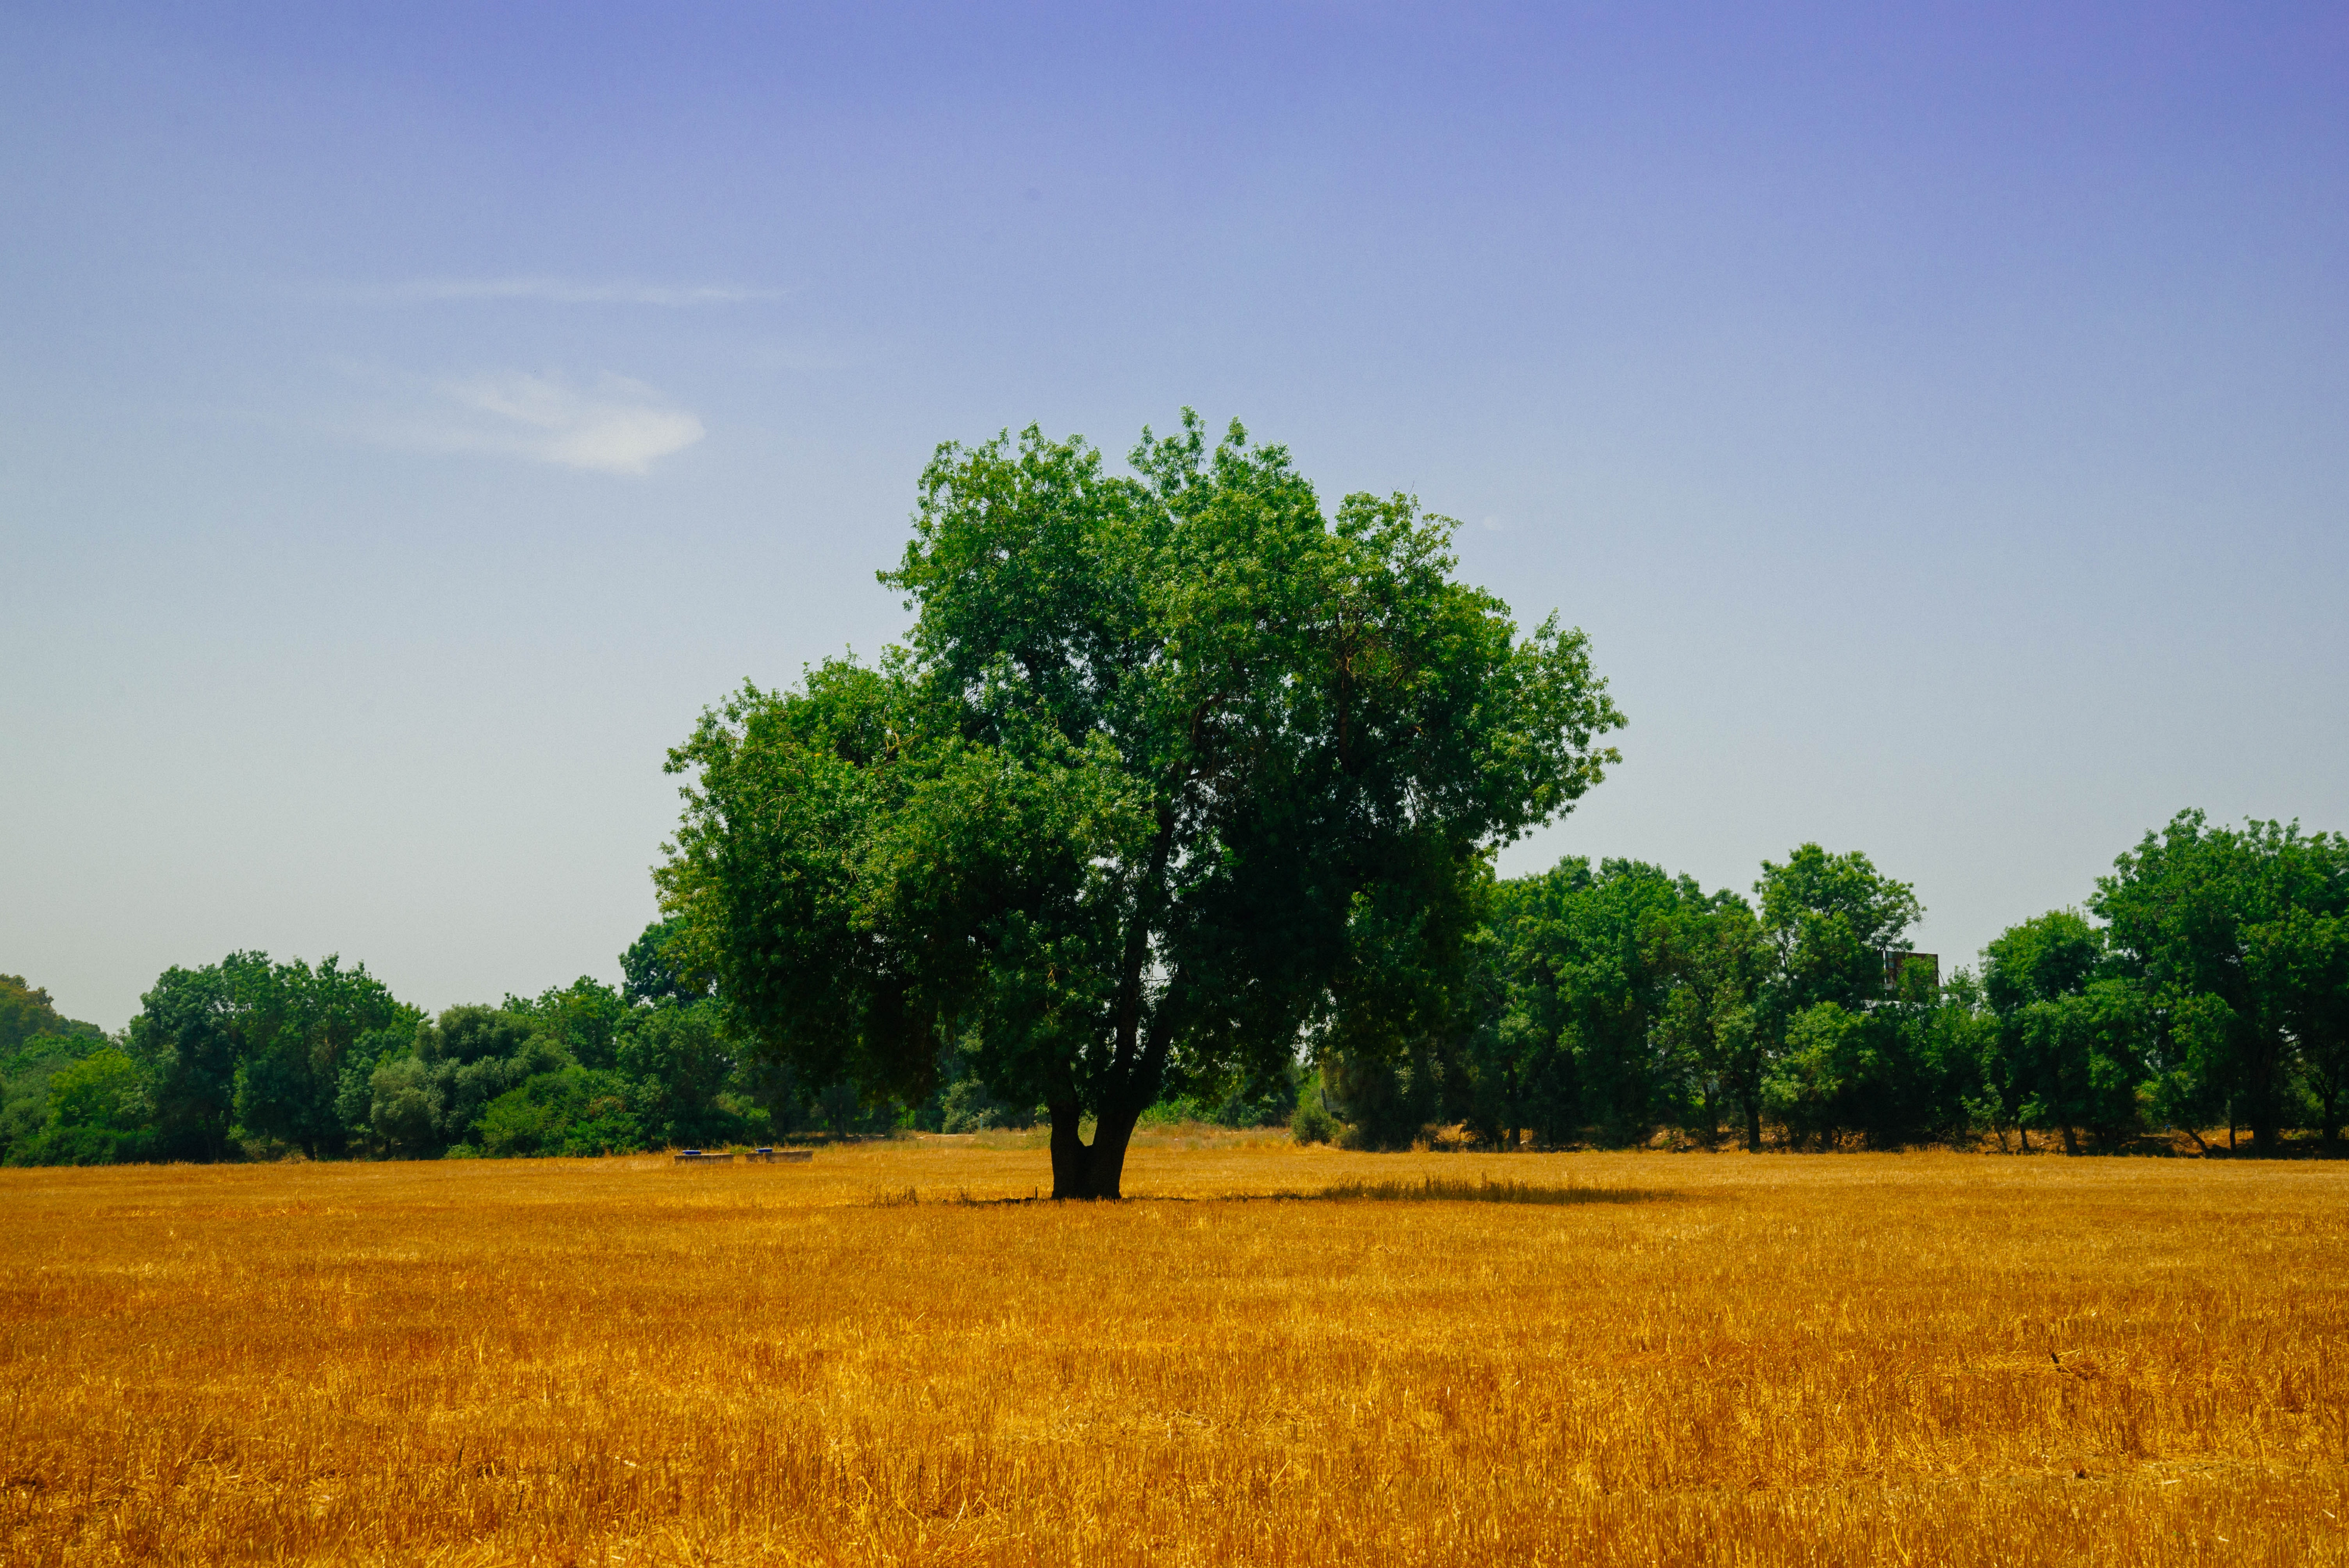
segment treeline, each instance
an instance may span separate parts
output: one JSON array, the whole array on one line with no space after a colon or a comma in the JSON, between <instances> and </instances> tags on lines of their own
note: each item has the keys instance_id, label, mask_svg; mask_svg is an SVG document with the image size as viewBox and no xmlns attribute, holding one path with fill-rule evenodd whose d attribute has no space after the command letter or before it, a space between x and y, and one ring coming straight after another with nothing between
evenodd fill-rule
<instances>
[{"instance_id":1,"label":"treeline","mask_svg":"<svg viewBox=\"0 0 2349 1568\"><path fill-rule=\"evenodd\" d=\"M1454 941L1398 944L1391 971L1349 976L1355 1005L1309 1040L1288 1072L1247 1084L1174 1072L1147 1119L1290 1126L1299 1140L1395 1149L1443 1133L1495 1148L1636 1144L1670 1133L1697 1143L1815 1150L1990 1141L2013 1150L2115 1150L2172 1128L2196 1142L2240 1129L2256 1152L2277 1152L2293 1132L2333 1142L2349 1109L2349 839L2270 822L2220 829L2188 811L2120 857L2081 909L2051 912L2007 929L1971 967L1946 973L1910 948L1919 899L1864 855L1806 845L1764 867L1750 897L1637 861L1569 859L1540 875L1487 882ZM845 1081L807 1084L741 1039L712 989L670 962L676 925L657 923L622 957L618 987L594 980L427 1017L357 965L276 963L255 952L163 974L119 1035L65 1018L22 977L0 975L0 1159L16 1165L164 1160L585 1155L915 1128L950 1131L1032 1125L1042 1109L999 1102L981 1081L978 1041L943 1044L926 1099L911 1104Z\"/></svg>"},{"instance_id":2,"label":"treeline","mask_svg":"<svg viewBox=\"0 0 2349 1568\"><path fill-rule=\"evenodd\" d=\"M1866 856L1803 846L1782 863L1764 862L1752 899L1635 861L1568 860L1545 874L1491 884L1488 908L1447 974L1423 974L1402 1015L1435 1022L1406 1043L1330 1041L1316 1088L1296 1114L1299 1136L1393 1148L1454 1123L1486 1145L1641 1142L1669 1130L1698 1141L1818 1150L1994 1140L2013 1150L2116 1150L2152 1132L2247 1131L2253 1150L2275 1153L2291 1131L2337 1139L2349 1092L2349 839L2266 821L2222 829L2189 811L2120 857L2081 910L2054 911L2007 929L1971 968L1944 975L1909 952L1921 909L1910 886L1881 874Z\"/></svg>"},{"instance_id":3,"label":"treeline","mask_svg":"<svg viewBox=\"0 0 2349 1568\"><path fill-rule=\"evenodd\" d=\"M767 1140L819 1125L847 1132L891 1123L862 1105L852 1085L813 1094L757 1058L726 1028L719 1003L666 963L669 927L656 923L622 957L619 987L586 977L533 997L449 1008L434 1018L398 1000L361 965L279 963L260 953L234 953L215 965L166 970L119 1036L58 1016L47 995L19 977L0 975L0 1159L16 1165L225 1159L584 1155Z\"/></svg>"}]
</instances>

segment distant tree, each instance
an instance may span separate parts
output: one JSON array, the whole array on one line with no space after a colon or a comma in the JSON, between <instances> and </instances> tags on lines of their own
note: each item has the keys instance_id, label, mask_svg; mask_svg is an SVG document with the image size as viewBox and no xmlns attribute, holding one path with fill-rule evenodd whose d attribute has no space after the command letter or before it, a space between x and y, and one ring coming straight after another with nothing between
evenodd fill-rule
<instances>
[{"instance_id":1,"label":"distant tree","mask_svg":"<svg viewBox=\"0 0 2349 1568\"><path fill-rule=\"evenodd\" d=\"M1564 1143L1588 1124L1615 1140L1640 1140L1661 1120L1678 1119L1686 1108L1686 1088L1655 1032L1668 977L1651 959L1647 935L1656 922L1716 908L1693 880L1642 862L1608 859L1594 871L1588 860L1573 856L1544 873L1504 883L1496 895L1495 932L1506 953L1506 1002L1493 1040L1501 1058L1486 1068L1510 1084L1516 1116L1545 1143Z\"/></svg>"},{"instance_id":2,"label":"distant tree","mask_svg":"<svg viewBox=\"0 0 2349 1568\"><path fill-rule=\"evenodd\" d=\"M367 1123L371 1136L391 1152L429 1159L452 1150L471 1150L482 1116L492 1103L541 1074L556 1073L575 1064L560 1041L528 1015L479 1005L446 1008L436 1019L419 1025L407 1051L384 1055L367 1075Z\"/></svg>"},{"instance_id":3,"label":"distant tree","mask_svg":"<svg viewBox=\"0 0 2349 1568\"><path fill-rule=\"evenodd\" d=\"M531 1021L538 1032L552 1037L574 1060L592 1070L609 1070L617 1064L621 1036L630 1017L635 994L622 992L584 975L566 987L551 987L533 999L507 995L502 1010Z\"/></svg>"},{"instance_id":4,"label":"distant tree","mask_svg":"<svg viewBox=\"0 0 2349 1568\"><path fill-rule=\"evenodd\" d=\"M441 1079L424 1060L414 1055L396 1055L378 1060L367 1078L369 1097L367 1121L372 1136L392 1152L416 1157L436 1155L444 1145L444 1100Z\"/></svg>"},{"instance_id":5,"label":"distant tree","mask_svg":"<svg viewBox=\"0 0 2349 1568\"><path fill-rule=\"evenodd\" d=\"M0 1033L9 1043L0 1048L0 1161L30 1162L18 1157L37 1138L48 1120L50 1081L57 1072L108 1047L109 1039L96 1026L60 1017L50 1006L46 992L35 989L18 976L0 976Z\"/></svg>"},{"instance_id":6,"label":"distant tree","mask_svg":"<svg viewBox=\"0 0 2349 1568\"><path fill-rule=\"evenodd\" d=\"M2349 916L2295 906L2275 919L2253 925L2245 932L2246 961L2252 989L2293 1043L2315 1112L2315 1126L2327 1140L2337 1140L2349 1105Z\"/></svg>"},{"instance_id":7,"label":"distant tree","mask_svg":"<svg viewBox=\"0 0 2349 1568\"><path fill-rule=\"evenodd\" d=\"M340 1109L346 1059L357 1041L375 1030L412 1028L418 1013L397 1001L361 965L347 968L332 954L314 969L303 963L274 964L262 952L240 952L200 969L170 968L157 980L126 1033L127 1047L152 1076L158 1151L164 1158L214 1161L228 1155L238 1134L281 1140L315 1156L343 1152L348 1128Z\"/></svg>"},{"instance_id":8,"label":"distant tree","mask_svg":"<svg viewBox=\"0 0 2349 1568\"><path fill-rule=\"evenodd\" d=\"M114 1163L146 1157L153 1137L147 1076L129 1056L109 1047L63 1067L50 1078L47 1119L37 1135L10 1153L10 1163L87 1165Z\"/></svg>"},{"instance_id":9,"label":"distant tree","mask_svg":"<svg viewBox=\"0 0 2349 1568\"><path fill-rule=\"evenodd\" d=\"M1341 1138L1352 1147L1374 1149L1408 1148L1435 1121L1457 1119L1474 1097L1475 1026L1487 1007L1488 940L1483 934L1493 887L1489 862L1482 857L1429 856L1355 898L1337 962L1330 975L1327 1006L1307 1030L1307 1052L1318 1067L1321 1099L1345 1123ZM1238 1055L1233 1065L1261 1092L1294 1068L1288 1060L1265 1053Z\"/></svg>"},{"instance_id":10,"label":"distant tree","mask_svg":"<svg viewBox=\"0 0 2349 1568\"><path fill-rule=\"evenodd\" d=\"M1923 914L1910 885L1883 876L1863 852L1831 853L1806 842L1781 863L1764 861L1754 891L1772 966L1756 997L1755 1020L1765 1060L1764 1096L1796 1140L1828 1145L1847 1131L1863 1134L1873 1145L1894 1145L1921 1135L1935 1119L1937 1064L1920 1061L1912 1017L1897 1010L1875 1011L1887 1001L1884 954L1910 947L1906 933Z\"/></svg>"},{"instance_id":11,"label":"distant tree","mask_svg":"<svg viewBox=\"0 0 2349 1568\"><path fill-rule=\"evenodd\" d=\"M1906 933L1923 917L1911 885L1884 877L1863 852L1831 854L1814 842L1797 848L1782 865L1764 861L1756 886L1762 927L1775 954L1779 1007L1787 1017L1822 1001L1850 1009L1883 996L1885 953L1910 947Z\"/></svg>"},{"instance_id":12,"label":"distant tree","mask_svg":"<svg viewBox=\"0 0 2349 1568\"><path fill-rule=\"evenodd\" d=\"M617 1073L573 1065L534 1075L487 1105L475 1125L481 1153L492 1156L587 1156L632 1151L644 1146L647 1139L636 1113L628 1083Z\"/></svg>"},{"instance_id":13,"label":"distant tree","mask_svg":"<svg viewBox=\"0 0 2349 1568\"><path fill-rule=\"evenodd\" d=\"M1764 1104L1797 1146L1832 1148L1838 1135L1865 1126L1874 1107L1868 1102L1889 1089L1888 1065L1880 1054L1887 1032L1871 1026L1868 1016L1834 1001L1819 1001L1794 1014L1764 1083Z\"/></svg>"},{"instance_id":14,"label":"distant tree","mask_svg":"<svg viewBox=\"0 0 2349 1568\"><path fill-rule=\"evenodd\" d=\"M414 1020L403 1020L363 1033L345 1053L338 1072L335 1105L336 1119L343 1125L346 1150L381 1153L388 1146L386 1137L372 1123L375 1070L388 1061L409 1056L413 1049L416 1028Z\"/></svg>"},{"instance_id":15,"label":"distant tree","mask_svg":"<svg viewBox=\"0 0 2349 1568\"><path fill-rule=\"evenodd\" d=\"M524 1016L481 1006L460 1006L445 1010L434 1023L419 1029L415 1056L432 1071L440 1099L438 1135L445 1144L458 1144L471 1137L476 1121L492 1100L539 1073L558 1070L569 1061L559 1044L534 1026L534 1021Z\"/></svg>"},{"instance_id":16,"label":"distant tree","mask_svg":"<svg viewBox=\"0 0 2349 1568\"><path fill-rule=\"evenodd\" d=\"M739 1105L728 1103L729 1091L735 1087L740 1047L725 1028L719 1009L712 1003L648 1008L631 1020L619 1047L619 1069L636 1085L635 1105L647 1136L657 1144L684 1146L723 1142L741 1135L745 1122Z\"/></svg>"},{"instance_id":17,"label":"distant tree","mask_svg":"<svg viewBox=\"0 0 2349 1568\"><path fill-rule=\"evenodd\" d=\"M976 1030L983 1080L1004 1101L1049 1107L1056 1196L1117 1197L1130 1132L1175 1064L1186 1077L1286 1070L1302 1037L1349 1011L1346 976L1363 922L1408 926L1423 890L1458 890L1488 848L1567 810L1614 757L1594 739L1620 722L1578 634L1547 624L1520 639L1499 600L1453 581L1449 521L1423 516L1408 498L1349 497L1330 520L1282 449L1252 446L1237 427L1214 449L1187 413L1182 434L1135 449L1133 478L1112 477L1085 443L1024 437L940 450L924 476L914 540L888 582L918 614L910 643L874 668L827 662L792 694L744 690L671 756L672 769L695 775L674 853L659 874L666 907L687 921L685 971L709 974L748 1033L820 1084L849 1080L912 1103L930 1093L941 1043Z\"/></svg>"},{"instance_id":18,"label":"distant tree","mask_svg":"<svg viewBox=\"0 0 2349 1568\"><path fill-rule=\"evenodd\" d=\"M142 1011L129 1024L128 1039L131 1054L149 1067L154 1080L158 1155L168 1160L215 1161L227 1157L233 1147L238 1069L257 1043L274 1038L290 1003L265 953L238 952L213 965L192 970L173 965L142 998Z\"/></svg>"},{"instance_id":19,"label":"distant tree","mask_svg":"<svg viewBox=\"0 0 2349 1568\"><path fill-rule=\"evenodd\" d=\"M314 969L298 961L274 966L247 1023L234 1101L236 1119L247 1133L295 1145L312 1158L346 1152L348 1130L337 1109L345 1062L360 1038L375 1031L413 1029L419 1012L400 1003L360 965L345 969L336 955L329 955Z\"/></svg>"},{"instance_id":20,"label":"distant tree","mask_svg":"<svg viewBox=\"0 0 2349 1568\"><path fill-rule=\"evenodd\" d=\"M2137 1088L2147 1076L2145 1052L2147 1018L2137 986L2106 974L2104 934L2075 912L2060 910L2010 928L1984 950L1983 988L1997 1024L1998 1060L1990 1067L1991 1080L2002 1085L2013 1119L2023 1131L2037 1125L2059 1130L2068 1153L2079 1152L2078 1130L2085 1128L2107 1143L2131 1130L2137 1119Z\"/></svg>"},{"instance_id":21,"label":"distant tree","mask_svg":"<svg viewBox=\"0 0 2349 1568\"><path fill-rule=\"evenodd\" d=\"M2250 820L2242 829L2211 828L2200 811L2185 811L2116 861L2115 872L2100 879L2091 910L2106 921L2116 969L2141 987L2157 1035L2155 1095L2165 1115L2191 1128L2220 1110L2251 1127L2255 1151L2275 1153L2304 1074L2338 1074L2325 1033L2338 982L2332 958L2333 923L2349 913L2349 840L2337 833L2302 834L2297 825Z\"/></svg>"},{"instance_id":22,"label":"distant tree","mask_svg":"<svg viewBox=\"0 0 2349 1568\"><path fill-rule=\"evenodd\" d=\"M1680 1077L1692 1085L1701 1130L1708 1141L1716 1135L1724 1109L1736 1115L1749 1151L1762 1149L1763 1088L1767 1063L1755 1010L1770 953L1753 911L1743 900L1725 893L1707 904L1652 915L1641 927L1642 960L1665 988L1654 1027L1660 1049Z\"/></svg>"},{"instance_id":23,"label":"distant tree","mask_svg":"<svg viewBox=\"0 0 2349 1568\"><path fill-rule=\"evenodd\" d=\"M47 990L34 987L23 976L0 975L0 1060L5 1060L36 1037L79 1037L100 1034L94 1026L66 1019L56 1011Z\"/></svg>"}]
</instances>

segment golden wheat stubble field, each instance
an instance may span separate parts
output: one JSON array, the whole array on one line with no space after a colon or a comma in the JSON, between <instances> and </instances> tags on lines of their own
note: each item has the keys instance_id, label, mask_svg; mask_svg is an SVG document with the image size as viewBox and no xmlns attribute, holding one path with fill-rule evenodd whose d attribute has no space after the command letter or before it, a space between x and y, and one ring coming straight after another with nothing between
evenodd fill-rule
<instances>
[{"instance_id":1,"label":"golden wheat stubble field","mask_svg":"<svg viewBox=\"0 0 2349 1568\"><path fill-rule=\"evenodd\" d=\"M940 1138L821 1151L812 1165L683 1170L658 1160L0 1171L0 1548L8 1563L1345 1563L1537 1562L2305 1563L2349 1559L2349 1166L1966 1156L1352 1155L1222 1139L1143 1141L1120 1206L1018 1202L1043 1178L1041 1150Z\"/></svg>"}]
</instances>

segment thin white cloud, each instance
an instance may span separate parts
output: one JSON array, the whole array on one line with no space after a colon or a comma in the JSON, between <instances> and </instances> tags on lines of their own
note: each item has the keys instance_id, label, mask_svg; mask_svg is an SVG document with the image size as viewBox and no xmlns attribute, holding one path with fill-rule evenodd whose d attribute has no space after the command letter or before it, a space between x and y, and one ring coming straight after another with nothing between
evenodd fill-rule
<instances>
[{"instance_id":1,"label":"thin white cloud","mask_svg":"<svg viewBox=\"0 0 2349 1568\"><path fill-rule=\"evenodd\" d=\"M419 451L496 453L586 471L642 475L657 460L700 441L707 432L699 418L640 382L606 374L584 386L558 375L517 372L481 376L434 386L430 407L368 423L360 433L382 444Z\"/></svg>"},{"instance_id":2,"label":"thin white cloud","mask_svg":"<svg viewBox=\"0 0 2349 1568\"><path fill-rule=\"evenodd\" d=\"M683 286L626 283L594 283L547 276L522 276L499 278L419 279L363 292L374 297L412 302L523 301L572 304L636 304L677 308L723 305L770 301L784 297L782 290L713 285Z\"/></svg>"}]
</instances>

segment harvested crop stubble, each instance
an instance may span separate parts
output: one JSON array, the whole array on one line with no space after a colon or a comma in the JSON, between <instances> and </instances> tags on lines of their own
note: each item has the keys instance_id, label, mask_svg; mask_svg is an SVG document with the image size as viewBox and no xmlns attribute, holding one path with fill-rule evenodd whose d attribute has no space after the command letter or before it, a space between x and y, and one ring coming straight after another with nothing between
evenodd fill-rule
<instances>
[{"instance_id":1,"label":"harvested crop stubble","mask_svg":"<svg viewBox=\"0 0 2349 1568\"><path fill-rule=\"evenodd\" d=\"M938 1138L823 1152L813 1165L677 1169L664 1160L0 1171L0 1552L8 1563L2349 1563L2349 1167L1946 1156L1367 1156L1237 1142L1138 1148L1122 1206L1030 1203L1039 1153Z\"/></svg>"}]
</instances>

